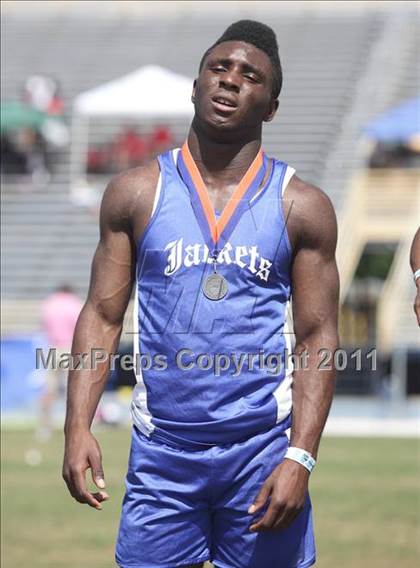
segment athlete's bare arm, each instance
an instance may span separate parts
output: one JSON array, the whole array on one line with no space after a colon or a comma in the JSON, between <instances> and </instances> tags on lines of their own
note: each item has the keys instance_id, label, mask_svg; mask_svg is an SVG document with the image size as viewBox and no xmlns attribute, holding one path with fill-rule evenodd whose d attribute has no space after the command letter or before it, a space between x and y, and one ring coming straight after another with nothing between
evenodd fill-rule
<instances>
[{"instance_id":1,"label":"athlete's bare arm","mask_svg":"<svg viewBox=\"0 0 420 568\"><path fill-rule=\"evenodd\" d=\"M107 187L102 202L100 216L100 240L92 262L91 278L87 300L78 319L73 340L72 353L75 360L78 354L88 354L85 368L69 371L66 418L64 430L65 434L65 450L63 468L63 477L72 496L81 503L85 503L100 510L100 503L109 497L104 491L93 493L87 491L85 476L87 468L91 468L93 480L100 490L105 487L100 448L90 429L96 409L107 380L109 369L109 355L117 350L125 313L132 289L135 267L135 243L150 217L159 169L156 161L147 166L131 170L114 178ZM91 351L97 349L107 356L107 360L91 366Z\"/></svg>"},{"instance_id":2,"label":"athlete's bare arm","mask_svg":"<svg viewBox=\"0 0 420 568\"><path fill-rule=\"evenodd\" d=\"M413 273L420 269L420 227L419 227L414 237L411 247L410 258L410 262ZM417 278L416 283L417 290L416 295L414 303L414 308L417 318L418 324L420 327L420 278Z\"/></svg>"},{"instance_id":3,"label":"athlete's bare arm","mask_svg":"<svg viewBox=\"0 0 420 568\"><path fill-rule=\"evenodd\" d=\"M288 219L287 227L293 250L292 275L293 320L296 339L295 355L307 352L307 358L302 358L302 367L293 372L293 407L291 435L291 445L307 450L316 458L321 436L328 414L334 392L335 374L331 358L326 360L331 370L322 370L322 353L334 353L338 346L337 318L338 314L339 280L335 256L337 229L335 213L328 197L319 189L306 183L294 176L285 191L285 208ZM286 459L272 473L263 486L254 504L257 511L270 496L270 505L262 518L252 526L251 530L281 529L290 524L303 507L307 491L309 473L302 465Z\"/></svg>"},{"instance_id":4,"label":"athlete's bare arm","mask_svg":"<svg viewBox=\"0 0 420 568\"><path fill-rule=\"evenodd\" d=\"M335 373L331 359L326 354L333 354L338 347L338 315L339 279L335 256L337 237L337 226L335 213L329 198L319 189L304 182L295 177L285 195L292 207L288 220L288 229L293 249L292 282L293 318L296 341L295 351L297 355L306 351L309 355L306 368L293 372L293 420L291 434L291 445L306 449L316 458L321 436L333 396Z\"/></svg>"}]
</instances>

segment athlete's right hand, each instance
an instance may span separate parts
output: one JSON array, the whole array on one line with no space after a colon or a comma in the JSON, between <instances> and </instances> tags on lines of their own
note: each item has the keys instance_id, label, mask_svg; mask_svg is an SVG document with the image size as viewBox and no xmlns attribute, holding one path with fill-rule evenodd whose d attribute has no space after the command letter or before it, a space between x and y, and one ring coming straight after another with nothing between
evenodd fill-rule
<instances>
[{"instance_id":1,"label":"athlete's right hand","mask_svg":"<svg viewBox=\"0 0 420 568\"><path fill-rule=\"evenodd\" d=\"M92 478L96 486L100 489L105 489L105 483L102 462L101 450L97 441L90 431L74 431L66 435L64 459L63 464L62 475L66 483L70 493L78 502L85 503L98 510L102 509L101 503L109 499L109 495L105 491L89 492L86 487L86 470L91 468Z\"/></svg>"}]
</instances>

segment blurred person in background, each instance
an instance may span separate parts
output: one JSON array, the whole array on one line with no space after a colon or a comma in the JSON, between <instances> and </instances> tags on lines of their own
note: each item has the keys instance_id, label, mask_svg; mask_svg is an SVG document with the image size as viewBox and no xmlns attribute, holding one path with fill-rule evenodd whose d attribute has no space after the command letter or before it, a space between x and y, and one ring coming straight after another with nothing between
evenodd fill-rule
<instances>
[{"instance_id":1,"label":"blurred person in background","mask_svg":"<svg viewBox=\"0 0 420 568\"><path fill-rule=\"evenodd\" d=\"M1 146L1 169L2 173L7 174L22 175L22 180L29 177L34 184L43 183L48 183L50 176L47 165L46 145L46 141L38 130L29 126L25 126L17 129L10 130L2 135Z\"/></svg>"},{"instance_id":2,"label":"blurred person in background","mask_svg":"<svg viewBox=\"0 0 420 568\"><path fill-rule=\"evenodd\" d=\"M414 310L416 314L419 327L420 327L420 227L419 227L414 237L411 247L410 258L410 262L417 290L415 299L414 304Z\"/></svg>"},{"instance_id":3,"label":"blurred person in background","mask_svg":"<svg viewBox=\"0 0 420 568\"><path fill-rule=\"evenodd\" d=\"M22 181L29 176L34 186L40 186L48 184L51 178L52 167L56 160L53 153L62 151L68 144L70 140L69 131L64 121L64 103L59 93L59 88L56 80L47 76L35 75L29 77L26 81L19 101L6 101L1 103L1 172L7 174L22 175Z\"/></svg>"},{"instance_id":4,"label":"blurred person in background","mask_svg":"<svg viewBox=\"0 0 420 568\"><path fill-rule=\"evenodd\" d=\"M45 184L49 182L55 160L52 153L63 150L69 144L70 138L69 130L64 121L64 100L61 95L59 82L56 78L46 75L36 74L28 77L25 82L22 97L25 104L46 116L37 133L37 151L32 153L29 157L28 169L33 179L34 183Z\"/></svg>"},{"instance_id":5,"label":"blurred person in background","mask_svg":"<svg viewBox=\"0 0 420 568\"><path fill-rule=\"evenodd\" d=\"M52 410L54 403L65 386L65 379L66 369L60 369L58 365L62 356L71 352L74 329L82 307L82 301L68 284L63 284L54 292L45 299L41 309L42 327L47 339L50 350L55 348L56 360L55 367L47 370L45 388L40 400L40 422L36 434L39 439L47 439L51 436L52 428Z\"/></svg>"},{"instance_id":6,"label":"blurred person in background","mask_svg":"<svg viewBox=\"0 0 420 568\"><path fill-rule=\"evenodd\" d=\"M47 152L47 144L45 139L41 133L33 129L25 128L17 132L16 138L18 150L25 156L25 170L31 177L34 184L44 184L48 183L50 179L50 175Z\"/></svg>"},{"instance_id":7,"label":"blurred person in background","mask_svg":"<svg viewBox=\"0 0 420 568\"><path fill-rule=\"evenodd\" d=\"M91 146L88 150L87 159L87 173L92 174L102 174L107 173L107 169L108 159L106 147L103 143L102 145Z\"/></svg>"},{"instance_id":8,"label":"blurred person in background","mask_svg":"<svg viewBox=\"0 0 420 568\"><path fill-rule=\"evenodd\" d=\"M23 98L24 102L33 108L52 116L62 116L64 113L64 102L61 96L58 81L52 77L44 75L30 75L25 82L23 92Z\"/></svg>"},{"instance_id":9,"label":"blurred person in background","mask_svg":"<svg viewBox=\"0 0 420 568\"><path fill-rule=\"evenodd\" d=\"M27 172L26 156L19 148L17 142L16 133L7 132L1 135L1 151L0 170L2 174L26 174Z\"/></svg>"}]
</instances>

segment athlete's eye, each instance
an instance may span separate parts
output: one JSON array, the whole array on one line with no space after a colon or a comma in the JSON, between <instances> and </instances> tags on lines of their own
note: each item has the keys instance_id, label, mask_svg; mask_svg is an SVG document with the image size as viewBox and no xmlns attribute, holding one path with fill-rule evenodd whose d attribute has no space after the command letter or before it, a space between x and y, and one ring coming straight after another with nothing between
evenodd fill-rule
<instances>
[{"instance_id":1,"label":"athlete's eye","mask_svg":"<svg viewBox=\"0 0 420 568\"><path fill-rule=\"evenodd\" d=\"M250 74L246 74L245 77L254 83L258 83L259 82L258 78L254 75Z\"/></svg>"}]
</instances>

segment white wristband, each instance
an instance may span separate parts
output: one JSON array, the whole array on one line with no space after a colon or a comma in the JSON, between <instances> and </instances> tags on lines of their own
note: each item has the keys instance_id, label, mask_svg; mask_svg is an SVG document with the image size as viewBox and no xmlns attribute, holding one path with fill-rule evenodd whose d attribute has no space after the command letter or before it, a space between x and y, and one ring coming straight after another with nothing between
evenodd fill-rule
<instances>
[{"instance_id":1,"label":"white wristband","mask_svg":"<svg viewBox=\"0 0 420 568\"><path fill-rule=\"evenodd\" d=\"M286 452L285 458L290 459L299 463L307 469L311 473L315 466L316 461L308 451L295 447L289 447Z\"/></svg>"},{"instance_id":2,"label":"white wristband","mask_svg":"<svg viewBox=\"0 0 420 568\"><path fill-rule=\"evenodd\" d=\"M414 281L416 284L417 279L420 278L420 269L419 269L415 271L413 275Z\"/></svg>"}]
</instances>

